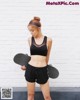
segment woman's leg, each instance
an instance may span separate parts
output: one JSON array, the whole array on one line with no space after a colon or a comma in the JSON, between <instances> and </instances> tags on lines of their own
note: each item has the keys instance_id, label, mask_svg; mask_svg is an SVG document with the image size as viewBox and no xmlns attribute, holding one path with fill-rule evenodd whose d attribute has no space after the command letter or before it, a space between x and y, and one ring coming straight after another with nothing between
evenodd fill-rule
<instances>
[{"instance_id":1,"label":"woman's leg","mask_svg":"<svg viewBox=\"0 0 80 100\"><path fill-rule=\"evenodd\" d=\"M35 82L27 82L27 91L28 89L27 93L28 95L28 99L26 100L34 100L34 96L35 92L34 94L35 88Z\"/></svg>"},{"instance_id":2,"label":"woman's leg","mask_svg":"<svg viewBox=\"0 0 80 100\"><path fill-rule=\"evenodd\" d=\"M41 89L45 100L51 100L50 91L49 85L49 81L48 81L44 84L40 84L40 87Z\"/></svg>"}]
</instances>

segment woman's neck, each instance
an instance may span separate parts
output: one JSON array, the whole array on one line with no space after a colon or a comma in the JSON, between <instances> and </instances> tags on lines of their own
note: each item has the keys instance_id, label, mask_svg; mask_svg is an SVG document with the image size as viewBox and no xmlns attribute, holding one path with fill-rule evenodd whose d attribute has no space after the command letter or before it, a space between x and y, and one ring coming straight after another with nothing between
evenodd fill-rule
<instances>
[{"instance_id":1,"label":"woman's neck","mask_svg":"<svg viewBox=\"0 0 80 100\"><path fill-rule=\"evenodd\" d=\"M41 32L39 33L38 34L35 38L39 38L43 37L43 34Z\"/></svg>"}]
</instances>

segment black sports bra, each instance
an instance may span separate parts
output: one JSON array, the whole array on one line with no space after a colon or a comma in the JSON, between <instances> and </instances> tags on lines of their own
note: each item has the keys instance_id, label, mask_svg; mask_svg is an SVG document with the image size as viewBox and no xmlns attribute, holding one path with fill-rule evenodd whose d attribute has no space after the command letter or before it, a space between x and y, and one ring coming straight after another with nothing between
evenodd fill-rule
<instances>
[{"instance_id":1,"label":"black sports bra","mask_svg":"<svg viewBox=\"0 0 80 100\"><path fill-rule=\"evenodd\" d=\"M38 45L38 43L37 45L33 36L32 38L32 42L30 47L30 51L31 55L39 55L46 56L47 54L47 45L46 44L47 40L47 36L44 36L44 38L42 44Z\"/></svg>"}]
</instances>

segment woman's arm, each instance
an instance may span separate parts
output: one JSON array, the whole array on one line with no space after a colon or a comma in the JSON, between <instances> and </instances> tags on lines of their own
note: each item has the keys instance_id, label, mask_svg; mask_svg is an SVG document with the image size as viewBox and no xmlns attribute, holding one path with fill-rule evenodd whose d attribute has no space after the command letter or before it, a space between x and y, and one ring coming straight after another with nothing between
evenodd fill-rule
<instances>
[{"instance_id":1,"label":"woman's arm","mask_svg":"<svg viewBox=\"0 0 80 100\"><path fill-rule=\"evenodd\" d=\"M26 66L24 65L22 66L21 67L22 70L26 70ZM30 38L28 38L28 43L30 47Z\"/></svg>"},{"instance_id":2,"label":"woman's arm","mask_svg":"<svg viewBox=\"0 0 80 100\"><path fill-rule=\"evenodd\" d=\"M50 55L50 53L52 45L52 39L51 38L47 38L47 43L48 41L47 45L48 43L48 50L46 60L47 65L48 64Z\"/></svg>"}]
</instances>

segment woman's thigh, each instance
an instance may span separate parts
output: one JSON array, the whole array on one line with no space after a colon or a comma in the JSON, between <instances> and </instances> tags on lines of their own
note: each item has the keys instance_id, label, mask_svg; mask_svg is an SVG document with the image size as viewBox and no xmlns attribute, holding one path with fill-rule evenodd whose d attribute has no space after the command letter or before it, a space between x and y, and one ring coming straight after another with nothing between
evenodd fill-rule
<instances>
[{"instance_id":1,"label":"woman's thigh","mask_svg":"<svg viewBox=\"0 0 80 100\"><path fill-rule=\"evenodd\" d=\"M34 94L35 88L35 82L27 82L27 88L28 94Z\"/></svg>"},{"instance_id":2,"label":"woman's thigh","mask_svg":"<svg viewBox=\"0 0 80 100\"><path fill-rule=\"evenodd\" d=\"M40 87L44 97L49 96L50 96L50 89L49 84L49 80L44 84L40 84Z\"/></svg>"}]
</instances>

